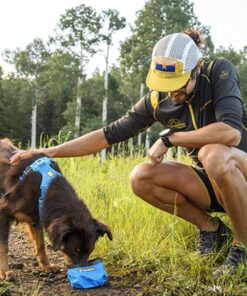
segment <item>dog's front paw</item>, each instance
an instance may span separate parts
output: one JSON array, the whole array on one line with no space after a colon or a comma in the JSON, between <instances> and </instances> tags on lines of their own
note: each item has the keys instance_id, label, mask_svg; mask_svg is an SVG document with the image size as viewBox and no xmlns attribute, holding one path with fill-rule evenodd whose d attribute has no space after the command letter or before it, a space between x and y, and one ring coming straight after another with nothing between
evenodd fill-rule
<instances>
[{"instance_id":1,"label":"dog's front paw","mask_svg":"<svg viewBox=\"0 0 247 296\"><path fill-rule=\"evenodd\" d=\"M13 271L9 270L3 271L1 269L0 274L0 280L5 280L10 281L14 279L14 276Z\"/></svg>"}]
</instances>

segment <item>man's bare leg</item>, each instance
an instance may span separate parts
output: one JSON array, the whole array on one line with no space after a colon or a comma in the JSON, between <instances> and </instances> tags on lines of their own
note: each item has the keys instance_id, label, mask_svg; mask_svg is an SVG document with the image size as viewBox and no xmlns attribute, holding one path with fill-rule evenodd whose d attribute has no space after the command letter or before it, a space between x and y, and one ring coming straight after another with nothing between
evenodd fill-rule
<instances>
[{"instance_id":1,"label":"man's bare leg","mask_svg":"<svg viewBox=\"0 0 247 296\"><path fill-rule=\"evenodd\" d=\"M218 228L217 221L204 211L209 209L210 203L208 194L199 178L190 167L180 163L168 161L156 166L150 163L146 163L136 166L130 175L130 180L134 193L150 204L169 213L174 214L174 209L176 206L176 215L181 218L197 226L204 231L214 231Z\"/></svg>"},{"instance_id":2,"label":"man's bare leg","mask_svg":"<svg viewBox=\"0 0 247 296\"><path fill-rule=\"evenodd\" d=\"M130 178L131 183L134 193L150 204L162 210L175 215L195 225L200 229L200 233L197 250L202 255L207 255L220 248L230 239L231 230L218 218L210 216L207 212L210 208L210 196L204 183L194 171L191 167L185 165L177 162L166 161L156 166L150 163L145 163L138 166L132 171Z\"/></svg>"},{"instance_id":3,"label":"man's bare leg","mask_svg":"<svg viewBox=\"0 0 247 296\"><path fill-rule=\"evenodd\" d=\"M235 148L231 148L224 145L211 144L205 146L200 150L199 157L207 173L212 181L212 184L219 199L221 200L226 212L230 218L234 232L234 240L237 242L243 242L247 247L247 221L246 217L247 213L247 157L246 153Z\"/></svg>"}]
</instances>

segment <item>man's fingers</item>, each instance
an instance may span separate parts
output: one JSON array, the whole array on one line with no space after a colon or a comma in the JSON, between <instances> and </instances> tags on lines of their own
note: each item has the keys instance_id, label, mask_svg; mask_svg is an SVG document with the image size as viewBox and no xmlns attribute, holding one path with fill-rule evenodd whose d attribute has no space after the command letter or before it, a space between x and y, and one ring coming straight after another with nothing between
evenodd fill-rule
<instances>
[{"instance_id":1,"label":"man's fingers","mask_svg":"<svg viewBox=\"0 0 247 296\"><path fill-rule=\"evenodd\" d=\"M18 152L14 154L10 159L10 164L14 163L15 162L21 158L20 153Z\"/></svg>"},{"instance_id":2,"label":"man's fingers","mask_svg":"<svg viewBox=\"0 0 247 296\"><path fill-rule=\"evenodd\" d=\"M27 158L31 156L33 154L29 152L24 150L21 150L17 152L10 158L10 164L11 164L21 159Z\"/></svg>"},{"instance_id":3,"label":"man's fingers","mask_svg":"<svg viewBox=\"0 0 247 296\"><path fill-rule=\"evenodd\" d=\"M150 156L150 159L153 164L156 165L160 164L163 160L163 155L159 156L157 156L153 157L155 156Z\"/></svg>"}]
</instances>

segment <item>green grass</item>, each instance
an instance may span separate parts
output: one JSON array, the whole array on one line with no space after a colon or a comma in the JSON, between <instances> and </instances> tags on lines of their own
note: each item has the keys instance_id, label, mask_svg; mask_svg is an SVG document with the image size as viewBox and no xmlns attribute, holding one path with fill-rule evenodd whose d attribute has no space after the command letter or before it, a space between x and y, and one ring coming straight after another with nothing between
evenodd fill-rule
<instances>
[{"instance_id":1,"label":"green grass","mask_svg":"<svg viewBox=\"0 0 247 296\"><path fill-rule=\"evenodd\" d=\"M153 295L247 295L246 275L240 274L229 275L216 278L212 275L213 269L217 268L224 259L227 253L225 250L208 258L200 258L195 252L196 231L195 227L186 222L152 207L137 197L131 192L128 179L129 174L135 165L147 160L142 157L128 158L114 157L101 164L99 157L91 157L60 159L58 161L64 174L88 206L94 217L109 225L113 233L113 241L111 242L106 238L100 239L92 257L103 257L109 275L127 278L127 283L141 283L142 289L141 296L147 291ZM223 221L229 222L223 214Z\"/></svg>"}]
</instances>

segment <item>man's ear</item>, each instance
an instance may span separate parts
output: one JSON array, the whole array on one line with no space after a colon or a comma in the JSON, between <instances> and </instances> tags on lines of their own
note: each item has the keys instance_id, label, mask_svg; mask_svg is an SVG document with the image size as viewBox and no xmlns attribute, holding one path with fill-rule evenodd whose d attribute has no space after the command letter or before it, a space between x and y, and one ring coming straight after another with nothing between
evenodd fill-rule
<instances>
[{"instance_id":1,"label":"man's ear","mask_svg":"<svg viewBox=\"0 0 247 296\"><path fill-rule=\"evenodd\" d=\"M96 232L98 235L99 236L104 236L104 234L108 234L107 235L109 239L110 240L114 239L112 237L112 233L109 227L106 225L95 219L94 221L95 223L95 228Z\"/></svg>"},{"instance_id":2,"label":"man's ear","mask_svg":"<svg viewBox=\"0 0 247 296\"><path fill-rule=\"evenodd\" d=\"M61 249L63 241L66 235L67 235L72 232L72 229L69 222L62 218L58 218L54 220L53 223L48 226L47 231L48 234L54 251Z\"/></svg>"}]
</instances>

